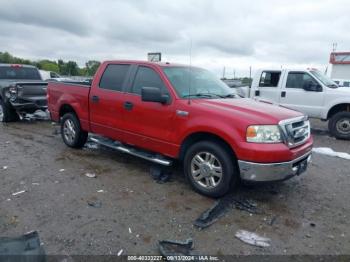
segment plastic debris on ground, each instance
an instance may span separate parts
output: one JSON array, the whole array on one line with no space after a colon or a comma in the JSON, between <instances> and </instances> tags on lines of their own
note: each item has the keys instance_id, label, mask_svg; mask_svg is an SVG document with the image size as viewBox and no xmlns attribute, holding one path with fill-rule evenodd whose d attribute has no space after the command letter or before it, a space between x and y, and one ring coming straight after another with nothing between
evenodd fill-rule
<instances>
[{"instance_id":1,"label":"plastic debris on ground","mask_svg":"<svg viewBox=\"0 0 350 262\"><path fill-rule=\"evenodd\" d=\"M104 190L97 190L98 193L104 193Z\"/></svg>"},{"instance_id":2,"label":"plastic debris on ground","mask_svg":"<svg viewBox=\"0 0 350 262\"><path fill-rule=\"evenodd\" d=\"M22 236L13 238L5 237L0 237L0 253L1 261L15 261L38 262L42 262L46 261L45 252L43 246L41 244L38 232L35 231L27 233ZM13 256L16 255L16 257Z\"/></svg>"},{"instance_id":3,"label":"plastic debris on ground","mask_svg":"<svg viewBox=\"0 0 350 262\"><path fill-rule=\"evenodd\" d=\"M13 195L11 196L16 196L26 192L26 190L21 190L23 191L19 191L11 194Z\"/></svg>"},{"instance_id":4,"label":"plastic debris on ground","mask_svg":"<svg viewBox=\"0 0 350 262\"><path fill-rule=\"evenodd\" d=\"M102 206L102 202L98 199L96 197L92 197L88 199L87 202L89 206L96 208L101 208Z\"/></svg>"},{"instance_id":5,"label":"plastic debris on ground","mask_svg":"<svg viewBox=\"0 0 350 262\"><path fill-rule=\"evenodd\" d=\"M170 181L170 180L172 173L170 170L164 167L156 165L152 165L150 168L150 174L151 176L156 182L161 184Z\"/></svg>"},{"instance_id":6,"label":"plastic debris on ground","mask_svg":"<svg viewBox=\"0 0 350 262\"><path fill-rule=\"evenodd\" d=\"M193 240L191 239L187 239L186 241L182 242L183 241L165 240L159 241L158 244L159 250L162 256L173 256L190 255L194 255L192 254L193 246Z\"/></svg>"},{"instance_id":7,"label":"plastic debris on ground","mask_svg":"<svg viewBox=\"0 0 350 262\"><path fill-rule=\"evenodd\" d=\"M8 168L8 166L3 166L3 170L7 170Z\"/></svg>"},{"instance_id":8,"label":"plastic debris on ground","mask_svg":"<svg viewBox=\"0 0 350 262\"><path fill-rule=\"evenodd\" d=\"M64 169L60 169L59 172L64 172L66 170Z\"/></svg>"},{"instance_id":9,"label":"plastic debris on ground","mask_svg":"<svg viewBox=\"0 0 350 262\"><path fill-rule=\"evenodd\" d=\"M92 173L86 173L85 176L89 178L96 178L96 174Z\"/></svg>"},{"instance_id":10,"label":"plastic debris on ground","mask_svg":"<svg viewBox=\"0 0 350 262\"><path fill-rule=\"evenodd\" d=\"M86 148L91 149L98 149L99 147L99 145L93 142L88 141L85 145Z\"/></svg>"},{"instance_id":11,"label":"plastic debris on ground","mask_svg":"<svg viewBox=\"0 0 350 262\"><path fill-rule=\"evenodd\" d=\"M23 120L29 121L42 120L48 120L50 119L50 115L48 111L37 110L37 111L32 114L25 114L23 118Z\"/></svg>"},{"instance_id":12,"label":"plastic debris on ground","mask_svg":"<svg viewBox=\"0 0 350 262\"><path fill-rule=\"evenodd\" d=\"M239 239L243 242L248 244L260 247L269 247L270 245L270 239L265 237L259 236L258 234L244 230L238 230L235 235L235 237Z\"/></svg>"},{"instance_id":13,"label":"plastic debris on ground","mask_svg":"<svg viewBox=\"0 0 350 262\"><path fill-rule=\"evenodd\" d=\"M350 160L350 155L349 153L341 152L337 152L330 148L326 147L320 147L318 148L314 148L311 150L315 153L321 154L329 156L342 158L345 159Z\"/></svg>"},{"instance_id":14,"label":"plastic debris on ground","mask_svg":"<svg viewBox=\"0 0 350 262\"><path fill-rule=\"evenodd\" d=\"M217 221L221 217L225 215L228 211L233 209L237 209L249 212L251 214L256 214L262 212L257 209L257 204L251 200L246 199L237 197L232 195L228 195L223 197L214 203L214 205L205 211L194 221L194 225L202 229L207 227L211 225Z\"/></svg>"},{"instance_id":15,"label":"plastic debris on ground","mask_svg":"<svg viewBox=\"0 0 350 262\"><path fill-rule=\"evenodd\" d=\"M117 256L121 256L123 252L123 249L122 249L118 252Z\"/></svg>"},{"instance_id":16,"label":"plastic debris on ground","mask_svg":"<svg viewBox=\"0 0 350 262\"><path fill-rule=\"evenodd\" d=\"M130 227L129 228L129 233L132 234L132 231Z\"/></svg>"}]
</instances>

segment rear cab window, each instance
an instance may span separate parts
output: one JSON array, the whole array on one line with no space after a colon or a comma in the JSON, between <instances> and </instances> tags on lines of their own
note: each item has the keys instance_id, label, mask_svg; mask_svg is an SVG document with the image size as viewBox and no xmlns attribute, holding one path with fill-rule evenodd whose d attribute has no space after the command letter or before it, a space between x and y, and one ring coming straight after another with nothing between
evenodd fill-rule
<instances>
[{"instance_id":1,"label":"rear cab window","mask_svg":"<svg viewBox=\"0 0 350 262\"><path fill-rule=\"evenodd\" d=\"M19 65L15 65L13 66L0 66L0 79L22 80L42 80L41 76L39 73L38 69L33 67L23 67Z\"/></svg>"},{"instance_id":2,"label":"rear cab window","mask_svg":"<svg viewBox=\"0 0 350 262\"><path fill-rule=\"evenodd\" d=\"M100 88L110 90L122 92L123 90L124 83L127 78L127 74L128 74L130 68L130 64L109 64L106 68L101 78L99 85Z\"/></svg>"},{"instance_id":3,"label":"rear cab window","mask_svg":"<svg viewBox=\"0 0 350 262\"><path fill-rule=\"evenodd\" d=\"M281 74L281 72L279 71L263 71L261 75L261 77L259 83L259 87L278 87L279 82Z\"/></svg>"}]
</instances>

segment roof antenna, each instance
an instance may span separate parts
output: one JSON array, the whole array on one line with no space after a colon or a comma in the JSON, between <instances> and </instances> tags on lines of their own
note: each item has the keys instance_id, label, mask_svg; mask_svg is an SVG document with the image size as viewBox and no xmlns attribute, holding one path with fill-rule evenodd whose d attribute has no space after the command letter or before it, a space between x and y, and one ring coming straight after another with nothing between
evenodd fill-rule
<instances>
[{"instance_id":1,"label":"roof antenna","mask_svg":"<svg viewBox=\"0 0 350 262\"><path fill-rule=\"evenodd\" d=\"M190 42L189 63L189 85L188 90L189 88L188 97L188 103L190 106L191 102L191 78L192 62L192 38L190 38Z\"/></svg>"}]
</instances>

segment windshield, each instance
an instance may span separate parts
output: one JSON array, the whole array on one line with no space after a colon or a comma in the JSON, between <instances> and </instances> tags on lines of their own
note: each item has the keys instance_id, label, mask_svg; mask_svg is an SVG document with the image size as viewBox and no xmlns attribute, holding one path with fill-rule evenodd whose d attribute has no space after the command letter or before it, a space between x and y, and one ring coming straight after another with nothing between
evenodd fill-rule
<instances>
[{"instance_id":1,"label":"windshield","mask_svg":"<svg viewBox=\"0 0 350 262\"><path fill-rule=\"evenodd\" d=\"M38 70L35 68L30 67L12 66L4 66L0 67L0 79L27 80L41 80L41 77Z\"/></svg>"},{"instance_id":2,"label":"windshield","mask_svg":"<svg viewBox=\"0 0 350 262\"><path fill-rule=\"evenodd\" d=\"M230 88L212 73L206 70L200 68L190 67L164 67L163 70L169 80L179 96L182 98L194 97L197 98L223 98L238 97L237 92L233 89Z\"/></svg>"},{"instance_id":3,"label":"windshield","mask_svg":"<svg viewBox=\"0 0 350 262\"><path fill-rule=\"evenodd\" d=\"M314 77L315 77L325 85L328 87L330 87L335 88L339 86L332 80L325 75L321 73L321 72L317 70L312 70L314 71L310 71Z\"/></svg>"}]
</instances>

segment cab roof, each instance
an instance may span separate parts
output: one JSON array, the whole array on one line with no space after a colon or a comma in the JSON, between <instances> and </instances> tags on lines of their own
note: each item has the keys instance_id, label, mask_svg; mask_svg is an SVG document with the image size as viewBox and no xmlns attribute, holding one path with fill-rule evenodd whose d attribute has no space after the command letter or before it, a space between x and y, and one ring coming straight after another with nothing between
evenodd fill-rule
<instances>
[{"instance_id":1,"label":"cab roof","mask_svg":"<svg viewBox=\"0 0 350 262\"><path fill-rule=\"evenodd\" d=\"M161 67L171 67L175 66L182 67L187 67L190 65L181 64L177 63L163 62L153 62L141 60L108 60L103 62L104 63L109 63L107 64L114 63L121 63L134 64L151 65L157 65Z\"/></svg>"}]
</instances>

